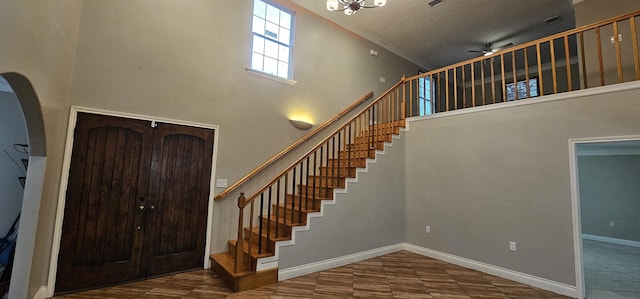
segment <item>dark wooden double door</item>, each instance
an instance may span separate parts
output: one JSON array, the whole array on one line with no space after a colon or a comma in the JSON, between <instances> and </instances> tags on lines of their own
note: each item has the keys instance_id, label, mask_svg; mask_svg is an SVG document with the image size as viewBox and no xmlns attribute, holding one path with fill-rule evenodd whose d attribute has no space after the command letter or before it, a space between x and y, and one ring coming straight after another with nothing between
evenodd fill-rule
<instances>
[{"instance_id":1,"label":"dark wooden double door","mask_svg":"<svg viewBox=\"0 0 640 299\"><path fill-rule=\"evenodd\" d=\"M206 236L207 215L214 134L214 130L85 113L79 113L75 130L60 249L58 260L56 293L95 287L188 269L202 267Z\"/></svg>"}]
</instances>

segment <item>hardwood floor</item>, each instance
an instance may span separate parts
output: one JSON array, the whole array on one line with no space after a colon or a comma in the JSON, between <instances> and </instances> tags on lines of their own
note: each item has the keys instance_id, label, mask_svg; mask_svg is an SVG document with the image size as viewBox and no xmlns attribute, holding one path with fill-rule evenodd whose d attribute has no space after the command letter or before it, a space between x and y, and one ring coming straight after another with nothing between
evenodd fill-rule
<instances>
[{"instance_id":1,"label":"hardwood floor","mask_svg":"<svg viewBox=\"0 0 640 299\"><path fill-rule=\"evenodd\" d=\"M73 298L77 299L94 298L275 298L438 298L456 299L471 298L547 298L559 299L567 297L487 274L461 267L406 251L401 251L376 258L324 271L295 278L260 288L233 294L211 270L200 270L109 287L60 296L54 298Z\"/></svg>"}]
</instances>

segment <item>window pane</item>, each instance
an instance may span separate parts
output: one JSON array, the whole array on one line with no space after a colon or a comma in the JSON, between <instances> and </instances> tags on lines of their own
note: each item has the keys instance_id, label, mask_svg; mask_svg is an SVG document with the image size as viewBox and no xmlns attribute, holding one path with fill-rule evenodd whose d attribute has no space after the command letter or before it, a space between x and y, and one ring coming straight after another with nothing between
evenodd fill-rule
<instances>
[{"instance_id":1,"label":"window pane","mask_svg":"<svg viewBox=\"0 0 640 299\"><path fill-rule=\"evenodd\" d=\"M273 58L278 58L278 44L274 42L267 40L265 40L265 56L267 56Z\"/></svg>"},{"instance_id":2,"label":"window pane","mask_svg":"<svg viewBox=\"0 0 640 299\"><path fill-rule=\"evenodd\" d=\"M267 21L265 30L264 35L275 40L278 40L278 36L279 28L278 26L270 22L268 22Z\"/></svg>"},{"instance_id":3,"label":"window pane","mask_svg":"<svg viewBox=\"0 0 640 299\"><path fill-rule=\"evenodd\" d=\"M260 54L264 54L264 42L265 42L264 38L254 35L253 44L253 52L259 53Z\"/></svg>"},{"instance_id":4,"label":"window pane","mask_svg":"<svg viewBox=\"0 0 640 299\"><path fill-rule=\"evenodd\" d=\"M279 25L287 29L291 29L291 14L288 13L284 11L281 11L280 14L280 21Z\"/></svg>"},{"instance_id":5,"label":"window pane","mask_svg":"<svg viewBox=\"0 0 640 299\"><path fill-rule=\"evenodd\" d=\"M267 5L266 20L275 24L279 24L280 22L279 18L280 14L280 10L277 8L271 5Z\"/></svg>"},{"instance_id":6,"label":"window pane","mask_svg":"<svg viewBox=\"0 0 640 299\"><path fill-rule=\"evenodd\" d=\"M282 28L280 28L280 35L278 40L282 43L288 45L290 44L290 31L286 29Z\"/></svg>"},{"instance_id":7,"label":"window pane","mask_svg":"<svg viewBox=\"0 0 640 299\"><path fill-rule=\"evenodd\" d=\"M264 72L275 75L278 75L277 70L277 60L267 57L265 57L264 60Z\"/></svg>"},{"instance_id":8,"label":"window pane","mask_svg":"<svg viewBox=\"0 0 640 299\"><path fill-rule=\"evenodd\" d=\"M262 71L263 67L263 56L259 54L255 53L252 54L251 68L257 70Z\"/></svg>"},{"instance_id":9,"label":"window pane","mask_svg":"<svg viewBox=\"0 0 640 299\"><path fill-rule=\"evenodd\" d=\"M263 34L264 34L265 21L261 18L254 16L253 19L253 26L252 30L254 33Z\"/></svg>"},{"instance_id":10,"label":"window pane","mask_svg":"<svg viewBox=\"0 0 640 299\"><path fill-rule=\"evenodd\" d=\"M278 76L286 78L288 77L288 64L283 62L279 62L278 65Z\"/></svg>"},{"instance_id":11,"label":"window pane","mask_svg":"<svg viewBox=\"0 0 640 299\"><path fill-rule=\"evenodd\" d=\"M263 18L265 18L266 10L266 3L263 1L259 0L255 0L254 3L254 15L259 16Z\"/></svg>"},{"instance_id":12,"label":"window pane","mask_svg":"<svg viewBox=\"0 0 640 299\"><path fill-rule=\"evenodd\" d=\"M280 61L287 62L289 61L289 48L285 46L280 45L279 48L279 56L278 58Z\"/></svg>"}]
</instances>

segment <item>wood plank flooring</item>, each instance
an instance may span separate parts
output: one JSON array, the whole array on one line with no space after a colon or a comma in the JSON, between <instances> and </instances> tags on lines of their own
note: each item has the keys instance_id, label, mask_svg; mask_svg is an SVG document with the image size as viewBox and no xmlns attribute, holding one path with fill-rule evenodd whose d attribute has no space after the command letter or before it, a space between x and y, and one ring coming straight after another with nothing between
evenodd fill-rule
<instances>
[{"instance_id":1,"label":"wood plank flooring","mask_svg":"<svg viewBox=\"0 0 640 299\"><path fill-rule=\"evenodd\" d=\"M211 270L200 270L109 287L60 296L54 298L94 299L111 298L261 298L412 298L454 299L475 298L534 298L563 299L567 297L487 274L461 267L406 251L400 251L395 253L348 265L287 280L257 289L233 294Z\"/></svg>"}]
</instances>

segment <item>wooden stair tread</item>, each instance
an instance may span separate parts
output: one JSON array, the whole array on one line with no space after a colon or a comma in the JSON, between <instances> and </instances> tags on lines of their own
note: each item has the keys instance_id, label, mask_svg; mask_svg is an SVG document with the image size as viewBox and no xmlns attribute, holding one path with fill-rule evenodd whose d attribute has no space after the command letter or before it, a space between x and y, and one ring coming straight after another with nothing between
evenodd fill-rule
<instances>
[{"instance_id":1,"label":"wooden stair tread","mask_svg":"<svg viewBox=\"0 0 640 299\"><path fill-rule=\"evenodd\" d=\"M223 268L230 275L235 278L238 278L250 275L254 273L254 271L247 270L243 270L236 272L234 271L235 267L235 258L228 252L223 252L225 253L211 254L210 258Z\"/></svg>"}]
</instances>

